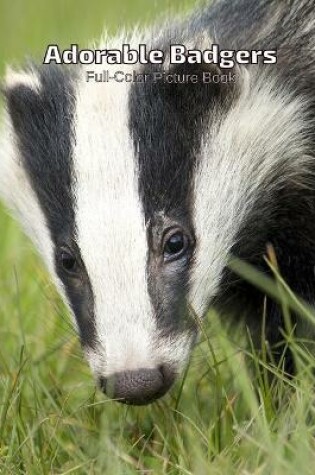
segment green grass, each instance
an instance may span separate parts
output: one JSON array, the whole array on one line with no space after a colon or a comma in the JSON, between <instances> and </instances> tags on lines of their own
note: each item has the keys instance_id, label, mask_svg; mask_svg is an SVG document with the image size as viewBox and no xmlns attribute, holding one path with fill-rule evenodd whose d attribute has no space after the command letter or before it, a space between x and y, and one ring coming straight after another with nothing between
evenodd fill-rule
<instances>
[{"instance_id":1,"label":"green grass","mask_svg":"<svg viewBox=\"0 0 315 475\"><path fill-rule=\"evenodd\" d=\"M194 353L188 372L167 397L148 407L140 408L125 407L106 399L98 392L82 355L67 314L32 247L11 218L1 209L0 217L0 474L133 474L137 473L168 474L271 474L280 475L313 474L315 465L314 438L315 431L313 358L303 344L293 340L289 323L284 337L294 353L298 371L297 377L291 381L279 367L268 368L277 376L273 381L267 376L266 353L247 352L240 338L226 334L215 314L211 314L202 331L202 340ZM59 42L63 45L78 41L83 45L100 34L104 23L112 32L124 23L131 24L138 20L149 21L162 9L181 10L182 0L150 2L146 0L112 2L107 0L74 1L0 0L0 71L4 70L4 62L18 62L26 55L33 55L40 59L47 44ZM285 286L276 272L277 284L273 286L250 269L237 263L238 271L281 301L285 314L289 315L290 308L296 309L312 322L314 318L312 311L298 302Z\"/></svg>"}]
</instances>

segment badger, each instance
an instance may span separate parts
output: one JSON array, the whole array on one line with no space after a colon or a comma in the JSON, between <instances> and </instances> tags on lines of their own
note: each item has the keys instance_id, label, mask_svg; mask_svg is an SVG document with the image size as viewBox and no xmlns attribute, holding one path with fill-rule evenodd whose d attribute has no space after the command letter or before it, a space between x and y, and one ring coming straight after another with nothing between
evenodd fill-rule
<instances>
[{"instance_id":1,"label":"badger","mask_svg":"<svg viewBox=\"0 0 315 475\"><path fill-rule=\"evenodd\" d=\"M85 80L88 69L102 73L103 65L65 66L28 64L21 70L8 69L3 84L5 103L2 125L0 155L0 193L4 202L21 223L42 256L53 279L70 310L88 362L99 385L105 393L126 404L147 404L164 395L184 369L200 332L200 323L211 307L235 321L244 321L255 335L261 327L265 305L264 293L232 272L228 264L231 255L244 260L266 274L271 273L265 259L267 244L272 245L283 277L294 292L310 304L314 304L315 288L315 0L218 0L195 11L183 19L176 19L143 31L138 28L127 38L123 35L101 40L101 47L115 48L125 42L137 47L142 44L164 51L167 60L163 65L143 64L119 65L121 72L146 75L147 81L98 82ZM232 50L277 50L277 64L236 64L228 70L236 80L228 82L171 83L163 80L164 73L202 76L204 72L219 74L223 72L217 64L171 64L167 59L168 47L175 42L196 50L216 44ZM272 347L282 341L283 319L280 306L267 300L266 337ZM314 332L296 315L295 329L297 336L314 338ZM160 81L149 80L151 72L162 72ZM117 70L117 66L108 67L111 74Z\"/></svg>"}]
</instances>

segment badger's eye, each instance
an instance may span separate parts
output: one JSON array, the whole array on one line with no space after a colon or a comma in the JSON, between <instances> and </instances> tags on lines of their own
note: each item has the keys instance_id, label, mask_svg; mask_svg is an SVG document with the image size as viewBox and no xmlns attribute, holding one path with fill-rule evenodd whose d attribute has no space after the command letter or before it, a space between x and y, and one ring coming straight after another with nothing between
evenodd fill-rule
<instances>
[{"instance_id":1,"label":"badger's eye","mask_svg":"<svg viewBox=\"0 0 315 475\"><path fill-rule=\"evenodd\" d=\"M66 272L70 274L74 274L77 273L78 269L78 264L76 258L69 252L65 250L62 250L60 254L60 260L62 267Z\"/></svg>"},{"instance_id":2,"label":"badger's eye","mask_svg":"<svg viewBox=\"0 0 315 475\"><path fill-rule=\"evenodd\" d=\"M169 262L170 261L178 259L184 255L188 248L189 242L187 237L184 233L180 231L176 231L176 232L169 236L165 242L164 247L164 260Z\"/></svg>"}]
</instances>

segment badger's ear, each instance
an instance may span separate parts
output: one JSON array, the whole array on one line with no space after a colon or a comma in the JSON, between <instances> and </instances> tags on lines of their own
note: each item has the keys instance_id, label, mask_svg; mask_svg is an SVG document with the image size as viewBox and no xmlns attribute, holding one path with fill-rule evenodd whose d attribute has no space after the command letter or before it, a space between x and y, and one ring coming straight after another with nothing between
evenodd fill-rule
<instances>
[{"instance_id":1,"label":"badger's ear","mask_svg":"<svg viewBox=\"0 0 315 475\"><path fill-rule=\"evenodd\" d=\"M4 94L6 108L16 133L20 131L22 127L27 127L27 125L30 120L34 121L38 108L41 85L39 75L35 70L30 67L25 70L17 71L13 70L11 67L7 67L2 89Z\"/></svg>"},{"instance_id":2,"label":"badger's ear","mask_svg":"<svg viewBox=\"0 0 315 475\"><path fill-rule=\"evenodd\" d=\"M39 76L31 67L24 70L14 70L10 67L7 67L4 79L1 84L1 89L4 99L4 110L1 114L0 135L0 194L8 204L14 206L15 198L14 193L14 189L23 188L27 180L24 169L21 165L22 164L20 151L21 143L21 137L25 143L24 138L28 139L31 143L35 141L32 139L30 129L32 125L36 109L35 105L38 100L41 88Z\"/></svg>"},{"instance_id":3,"label":"badger's ear","mask_svg":"<svg viewBox=\"0 0 315 475\"><path fill-rule=\"evenodd\" d=\"M11 66L8 66L5 73L3 89L5 94L11 90L15 89L17 87L22 86L34 91L35 92L39 92L40 88L40 80L38 75L31 67L25 70L18 71L14 70Z\"/></svg>"},{"instance_id":4,"label":"badger's ear","mask_svg":"<svg viewBox=\"0 0 315 475\"><path fill-rule=\"evenodd\" d=\"M0 134L0 193L1 199L22 224L28 235L34 239L37 234L37 230L44 221L37 199L31 185L22 159L21 144L25 142L24 137L31 138L31 116L35 114L34 101L38 100L40 88L40 82L39 77L32 69L16 71L8 67L1 85L1 91L4 97L5 105L4 109L1 113ZM41 232L48 247L50 245L44 227ZM32 137L31 143L35 142Z\"/></svg>"}]
</instances>

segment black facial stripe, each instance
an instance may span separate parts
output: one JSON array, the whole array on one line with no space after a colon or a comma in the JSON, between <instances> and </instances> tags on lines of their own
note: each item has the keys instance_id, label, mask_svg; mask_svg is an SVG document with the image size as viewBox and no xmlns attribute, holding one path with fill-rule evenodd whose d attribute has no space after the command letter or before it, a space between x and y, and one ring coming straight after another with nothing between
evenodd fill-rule
<instances>
[{"instance_id":1,"label":"black facial stripe","mask_svg":"<svg viewBox=\"0 0 315 475\"><path fill-rule=\"evenodd\" d=\"M54 242L60 241L60 236L74 235L75 221L71 189L72 173L72 159L71 140L74 103L72 87L70 78L61 68L49 67L38 71L40 77L41 89L39 93L24 85L17 86L7 91L7 102L11 118L16 132L24 166L44 212Z\"/></svg>"},{"instance_id":2,"label":"black facial stripe","mask_svg":"<svg viewBox=\"0 0 315 475\"><path fill-rule=\"evenodd\" d=\"M172 333L177 335L182 332L196 332L194 321L189 318L187 310L187 302L186 298L189 290L189 264L193 249L189 249L182 258L168 264L164 262L163 250L159 251L157 248L161 242L161 236L165 228L167 228L170 221L162 215L156 215L151 221L148 231L148 244L149 250L147 266L148 284L148 291L155 314L158 327L160 331L160 336L169 337ZM177 224L189 232L186 225L186 216L181 217L177 214L176 219Z\"/></svg>"},{"instance_id":3,"label":"black facial stripe","mask_svg":"<svg viewBox=\"0 0 315 475\"><path fill-rule=\"evenodd\" d=\"M72 187L74 182L72 156L73 124L75 103L73 87L73 71L66 70L55 66L46 66L37 69L41 86L39 91L34 90L26 85L18 85L6 91L7 106L15 130L23 164L46 219L56 251L60 245L66 243L73 247L76 240L75 213ZM93 318L93 295L87 272L83 272L80 288L64 276L59 267L56 260L56 271L63 282L70 302L77 319L83 344L91 346L95 338L95 334ZM75 249L78 256L79 250Z\"/></svg>"},{"instance_id":4,"label":"black facial stripe","mask_svg":"<svg viewBox=\"0 0 315 475\"><path fill-rule=\"evenodd\" d=\"M163 210L167 213L175 209L183 210L189 215L190 197L190 190L196 157L198 153L204 128L203 124L209 116L213 100L220 91L219 85L193 84L168 84L161 81L157 82L151 81L133 84L130 96L130 127L134 140L135 149L138 157L139 173L139 187L147 220L151 218L153 213ZM201 76L202 70L193 70L191 65L184 65L171 72L181 74L195 73ZM157 71L157 67L147 66L142 73L147 74Z\"/></svg>"},{"instance_id":5,"label":"black facial stripe","mask_svg":"<svg viewBox=\"0 0 315 475\"><path fill-rule=\"evenodd\" d=\"M201 79L206 68L202 66L185 64L172 69L171 74L196 74L200 80L195 84L168 84L162 80L157 82L152 80L133 84L130 96L130 128L134 141L134 148L138 160L139 178L139 189L148 228L149 253L147 266L148 282L148 290L160 330L164 333L177 332L187 329L185 318L186 298L189 286L189 263L174 263L164 268L157 263L156 257L152 251L152 229L157 234L161 233L165 224L165 216L172 221L179 223L193 235L192 214L192 186L197 159L204 130L208 125L217 104L223 105L222 99L225 97L223 85L203 83ZM141 72L148 75L157 71L157 66L148 65Z\"/></svg>"}]
</instances>

